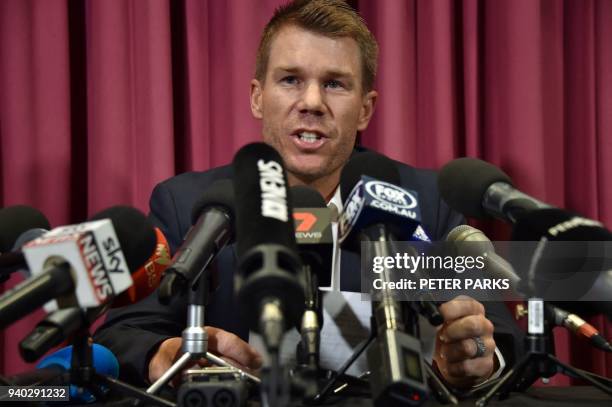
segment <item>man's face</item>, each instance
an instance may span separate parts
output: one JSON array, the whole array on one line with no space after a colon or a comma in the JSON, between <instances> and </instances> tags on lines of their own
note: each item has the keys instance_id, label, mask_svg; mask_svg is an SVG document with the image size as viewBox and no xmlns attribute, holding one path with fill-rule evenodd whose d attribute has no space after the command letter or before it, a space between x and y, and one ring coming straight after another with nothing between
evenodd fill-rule
<instances>
[{"instance_id":1,"label":"man's face","mask_svg":"<svg viewBox=\"0 0 612 407\"><path fill-rule=\"evenodd\" d=\"M357 131L366 128L372 114L377 93L373 91L365 93L362 87L362 73L359 47L353 39L348 37L331 38L294 26L285 26L277 34L271 44L266 76L263 83L254 79L251 84L251 106L254 117L262 120L264 141L277 149L283 158L289 173L306 182L312 181L332 175L337 175L350 156L354 145Z\"/></svg>"}]
</instances>

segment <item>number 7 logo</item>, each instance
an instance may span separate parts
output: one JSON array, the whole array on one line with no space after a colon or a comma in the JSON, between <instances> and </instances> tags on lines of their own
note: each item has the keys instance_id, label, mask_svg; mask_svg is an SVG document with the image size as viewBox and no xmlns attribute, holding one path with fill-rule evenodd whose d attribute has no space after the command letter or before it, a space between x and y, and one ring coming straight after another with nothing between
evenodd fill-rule
<instances>
[{"instance_id":1,"label":"number 7 logo","mask_svg":"<svg viewBox=\"0 0 612 407\"><path fill-rule=\"evenodd\" d=\"M293 216L295 221L299 222L296 226L296 232L305 232L309 231L316 222L318 218L313 214L309 212L294 212Z\"/></svg>"}]
</instances>

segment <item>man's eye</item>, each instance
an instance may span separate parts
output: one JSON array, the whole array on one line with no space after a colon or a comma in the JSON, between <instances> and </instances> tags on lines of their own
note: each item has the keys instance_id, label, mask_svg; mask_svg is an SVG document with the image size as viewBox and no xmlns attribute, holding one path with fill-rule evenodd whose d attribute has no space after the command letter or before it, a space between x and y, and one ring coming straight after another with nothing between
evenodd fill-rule
<instances>
[{"instance_id":1,"label":"man's eye","mask_svg":"<svg viewBox=\"0 0 612 407\"><path fill-rule=\"evenodd\" d=\"M338 88L342 88L344 87L342 83L336 80L328 80L325 84L326 87L334 89Z\"/></svg>"},{"instance_id":2,"label":"man's eye","mask_svg":"<svg viewBox=\"0 0 612 407\"><path fill-rule=\"evenodd\" d=\"M286 76L281 79L281 82L288 84L296 84L298 81L296 77L294 76Z\"/></svg>"}]
</instances>

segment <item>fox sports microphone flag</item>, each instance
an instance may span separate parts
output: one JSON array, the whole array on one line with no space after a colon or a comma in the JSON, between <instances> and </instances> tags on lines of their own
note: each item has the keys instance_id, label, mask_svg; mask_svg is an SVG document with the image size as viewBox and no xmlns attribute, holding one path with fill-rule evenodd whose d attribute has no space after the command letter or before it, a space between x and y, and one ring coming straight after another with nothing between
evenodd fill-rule
<instances>
[{"instance_id":1,"label":"fox sports microphone flag","mask_svg":"<svg viewBox=\"0 0 612 407\"><path fill-rule=\"evenodd\" d=\"M263 143L253 143L242 148L236 155L233 162L236 221L236 235L240 274L244 281L240 289L240 297L245 303L252 329L258 329L255 325L259 318L257 314L265 298L277 298L283 306L287 326L298 324L302 314L304 303L304 291L298 280L297 275L300 265L295 239L291 206L289 200L287 180L281 157L273 148Z\"/></svg>"},{"instance_id":2,"label":"fox sports microphone flag","mask_svg":"<svg viewBox=\"0 0 612 407\"><path fill-rule=\"evenodd\" d=\"M387 230L396 240L411 240L420 225L420 212L417 193L400 187L400 177L397 168L392 160L380 154L372 152L365 152L353 156L341 172L340 186L344 209L339 218L339 239L345 249L360 252L359 241L372 225L379 224L384 224Z\"/></svg>"}]
</instances>

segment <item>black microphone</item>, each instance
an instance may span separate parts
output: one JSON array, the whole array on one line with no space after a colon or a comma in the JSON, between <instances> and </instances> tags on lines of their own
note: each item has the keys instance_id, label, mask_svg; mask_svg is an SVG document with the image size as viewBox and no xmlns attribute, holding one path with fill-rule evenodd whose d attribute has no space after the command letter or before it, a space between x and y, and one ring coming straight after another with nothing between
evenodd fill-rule
<instances>
[{"instance_id":1,"label":"black microphone","mask_svg":"<svg viewBox=\"0 0 612 407\"><path fill-rule=\"evenodd\" d=\"M392 160L379 154L368 152L354 155L342 170L340 186L344 204L344 209L339 219L340 229L340 241L350 249L359 252L361 248L360 242L368 242L373 249L375 256L389 257L391 252L390 244L399 239L409 240L419 224L418 199L415 192L405 190L397 186L400 182L399 172ZM386 284L390 281L389 270L385 268L380 274L382 282L381 299L372 303L377 332L377 339L368 350L368 364L372 373L370 379L373 399L376 406L399 405L419 405L423 403L428 393L420 342L406 333L400 304Z\"/></svg>"},{"instance_id":2,"label":"black microphone","mask_svg":"<svg viewBox=\"0 0 612 407\"><path fill-rule=\"evenodd\" d=\"M234 187L236 199L236 224L237 252L239 263L238 293L251 329L261 334L265 344L272 357L277 356L283 333L293 326L299 326L304 309L304 287L297 276L302 266L297 252L287 179L281 157L273 148L263 143L252 143L240 149L233 160L234 174Z\"/></svg>"},{"instance_id":3,"label":"black microphone","mask_svg":"<svg viewBox=\"0 0 612 407\"><path fill-rule=\"evenodd\" d=\"M591 314L600 311L612 318L612 302L599 300L599 304L585 299L577 301L580 297L588 292L609 297L610 293L594 285L608 282L607 271L610 267L604 244L593 244L598 241L610 241L612 234L600 222L582 217L565 210L555 208L519 191L513 187L511 179L500 169L484 161L471 158L461 158L452 161L443 167L439 174L438 183L440 191L445 201L454 209L468 216L479 218L489 215L509 221L515 224L513 231L513 240L526 241L565 241L574 243L565 245L561 244L541 245L546 249L541 253L537 275L532 275L522 279L523 285L522 290L538 296L558 300L562 297L570 298L574 301L554 301L559 305L573 312ZM535 269L530 266L531 259L523 255L515 255L515 269L519 271L528 270L532 273Z\"/></svg>"},{"instance_id":4,"label":"black microphone","mask_svg":"<svg viewBox=\"0 0 612 407\"><path fill-rule=\"evenodd\" d=\"M0 267L0 283L6 280L12 272L20 271L22 275L25 279L29 278L31 274L22 251L22 246L44 235L49 230L41 228L33 228L22 233L16 240L11 252L6 253L0 256L0 263L3 263ZM2 276L5 276L4 280Z\"/></svg>"},{"instance_id":5,"label":"black microphone","mask_svg":"<svg viewBox=\"0 0 612 407\"><path fill-rule=\"evenodd\" d=\"M224 247L233 240L234 206L234 192L232 181L228 179L223 179L215 182L204 192L201 198L197 201L192 210L192 220L193 224L180 247L174 256L170 265L165 271L159 289L159 301L166 304L178 292L185 289L188 285L195 281Z\"/></svg>"},{"instance_id":6,"label":"black microphone","mask_svg":"<svg viewBox=\"0 0 612 407\"><path fill-rule=\"evenodd\" d=\"M291 198L294 205L293 215L296 222L296 238L300 255L304 264L304 271L306 295L305 311L303 315L300 330L302 337L297 359L315 370L319 366L320 331L323 323L321 296L318 287L322 285L329 286L331 282L331 276L333 241L331 226L331 214L323 198L318 191L306 186L295 186L290 189Z\"/></svg>"},{"instance_id":7,"label":"black microphone","mask_svg":"<svg viewBox=\"0 0 612 407\"><path fill-rule=\"evenodd\" d=\"M477 218L482 218L488 215L510 221L514 223L519 215L535 209L548 207L550 206L514 188L510 177L500 169L491 164L478 159L465 157L448 162L440 171L438 177L438 187L443 198L450 207L467 216Z\"/></svg>"},{"instance_id":8,"label":"black microphone","mask_svg":"<svg viewBox=\"0 0 612 407\"><path fill-rule=\"evenodd\" d=\"M16 240L12 250L14 252L20 251L23 246L28 243L42 236L50 230L42 228L34 228L26 231L21 234Z\"/></svg>"},{"instance_id":9,"label":"black microphone","mask_svg":"<svg viewBox=\"0 0 612 407\"><path fill-rule=\"evenodd\" d=\"M612 239L612 234L600 223L561 209L550 208L531 211L520 215L513 228L512 239L518 241L537 241L540 249L535 251L538 261L534 263L531 258L523 254L514 256L516 270L527 270L528 274L523 279L528 290L545 299L553 300L555 304L569 311L585 315L590 315L601 312L612 318L612 285L609 275L612 268L612 259L609 254L609 243Z\"/></svg>"},{"instance_id":10,"label":"black microphone","mask_svg":"<svg viewBox=\"0 0 612 407\"><path fill-rule=\"evenodd\" d=\"M85 311L78 307L70 307L53 311L37 324L33 330L20 342L19 349L22 359L27 362L31 363L37 360L49 350L53 347L58 345L86 324Z\"/></svg>"},{"instance_id":11,"label":"black microphone","mask_svg":"<svg viewBox=\"0 0 612 407\"><path fill-rule=\"evenodd\" d=\"M49 222L43 213L34 208L23 205L17 205L0 209L0 283L6 281L11 273L18 270L25 265L25 260L22 253L19 249L24 242L23 235L32 230L46 230L50 229ZM23 242L18 246L16 245L17 241Z\"/></svg>"},{"instance_id":12,"label":"black microphone","mask_svg":"<svg viewBox=\"0 0 612 407\"><path fill-rule=\"evenodd\" d=\"M0 254L11 251L18 237L24 232L28 230L37 228L50 229L50 225L45 215L36 209L25 205L16 205L0 209Z\"/></svg>"},{"instance_id":13,"label":"black microphone","mask_svg":"<svg viewBox=\"0 0 612 407\"><path fill-rule=\"evenodd\" d=\"M332 223L334 214L327 206L323 198L318 191L306 186L295 186L290 188L290 195L294 206L293 215L295 222L295 236L300 255L303 261L308 263L317 275L318 285L326 287L331 285L331 278L333 242Z\"/></svg>"}]
</instances>

